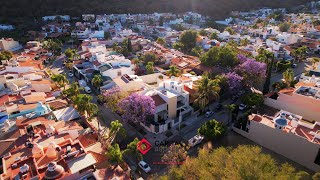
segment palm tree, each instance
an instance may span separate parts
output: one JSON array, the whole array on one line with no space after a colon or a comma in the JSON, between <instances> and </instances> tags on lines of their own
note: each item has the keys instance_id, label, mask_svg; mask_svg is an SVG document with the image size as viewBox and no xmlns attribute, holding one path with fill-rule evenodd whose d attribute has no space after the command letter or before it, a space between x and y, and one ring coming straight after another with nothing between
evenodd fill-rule
<instances>
[{"instance_id":1,"label":"palm tree","mask_svg":"<svg viewBox=\"0 0 320 180\"><path fill-rule=\"evenodd\" d=\"M102 76L99 74L95 74L97 75L94 75L93 79L91 80L93 81L91 81L95 88L96 87L98 90L99 88L100 87L102 82L103 82Z\"/></svg>"},{"instance_id":2,"label":"palm tree","mask_svg":"<svg viewBox=\"0 0 320 180\"><path fill-rule=\"evenodd\" d=\"M52 75L51 78L54 82L56 82L61 88L62 86L65 91L65 85L69 83L69 82L66 76L62 74L54 74L56 75Z\"/></svg>"},{"instance_id":3,"label":"palm tree","mask_svg":"<svg viewBox=\"0 0 320 180\"><path fill-rule=\"evenodd\" d=\"M68 98L72 100L74 100L75 97L79 94L80 94L80 89L81 89L78 84L78 82L73 82L68 89L64 90L64 94L67 95Z\"/></svg>"},{"instance_id":4,"label":"palm tree","mask_svg":"<svg viewBox=\"0 0 320 180\"><path fill-rule=\"evenodd\" d=\"M147 74L152 74L154 71L154 63L152 62L148 62L146 66Z\"/></svg>"},{"instance_id":5,"label":"palm tree","mask_svg":"<svg viewBox=\"0 0 320 180\"><path fill-rule=\"evenodd\" d=\"M196 88L197 92L195 102L200 108L203 111L208 104L209 104L210 100L215 99L217 99L219 96L220 88L219 84L219 80L215 79L213 80L208 77L208 74L204 74L200 80L195 82L196 86L197 86Z\"/></svg>"},{"instance_id":6,"label":"palm tree","mask_svg":"<svg viewBox=\"0 0 320 180\"><path fill-rule=\"evenodd\" d=\"M287 85L288 86L290 86L294 80L294 71L292 69L288 69L284 72L283 73L283 78L285 82Z\"/></svg>"},{"instance_id":7,"label":"palm tree","mask_svg":"<svg viewBox=\"0 0 320 180\"><path fill-rule=\"evenodd\" d=\"M180 73L180 70L175 66L170 66L170 68L167 72L168 77L169 76L173 76L177 77Z\"/></svg>"},{"instance_id":8,"label":"palm tree","mask_svg":"<svg viewBox=\"0 0 320 180\"><path fill-rule=\"evenodd\" d=\"M230 105L226 105L227 108L229 112L228 124L228 126L231 118L232 120L232 114L235 110L236 109L236 105L234 104L228 104Z\"/></svg>"},{"instance_id":9,"label":"palm tree","mask_svg":"<svg viewBox=\"0 0 320 180\"><path fill-rule=\"evenodd\" d=\"M92 100L92 96L85 94L79 94L73 98L74 104L75 104L77 109L80 113L86 115L84 116L89 116L89 120L95 116L97 115L98 111L99 110L97 105L91 102Z\"/></svg>"}]
</instances>

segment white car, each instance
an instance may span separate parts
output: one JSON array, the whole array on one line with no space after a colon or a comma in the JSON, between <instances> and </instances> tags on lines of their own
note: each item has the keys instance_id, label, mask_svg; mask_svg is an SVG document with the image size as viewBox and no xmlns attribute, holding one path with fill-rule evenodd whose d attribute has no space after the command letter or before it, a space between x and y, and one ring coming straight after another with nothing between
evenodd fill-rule
<instances>
[{"instance_id":1,"label":"white car","mask_svg":"<svg viewBox=\"0 0 320 180\"><path fill-rule=\"evenodd\" d=\"M210 111L210 110L206 112L205 117L207 117L207 118L211 116L212 114L213 116L213 111Z\"/></svg>"},{"instance_id":2,"label":"white car","mask_svg":"<svg viewBox=\"0 0 320 180\"><path fill-rule=\"evenodd\" d=\"M247 106L244 104L240 104L239 106L239 110L243 111Z\"/></svg>"},{"instance_id":3,"label":"white car","mask_svg":"<svg viewBox=\"0 0 320 180\"><path fill-rule=\"evenodd\" d=\"M151 170L150 166L144 161L140 161L138 164L139 166L144 172L149 173Z\"/></svg>"},{"instance_id":4,"label":"white car","mask_svg":"<svg viewBox=\"0 0 320 180\"><path fill-rule=\"evenodd\" d=\"M192 138L188 140L188 145L191 147L193 147L197 145L202 142L202 141L204 138L204 137L200 135L197 135Z\"/></svg>"},{"instance_id":5,"label":"white car","mask_svg":"<svg viewBox=\"0 0 320 180\"><path fill-rule=\"evenodd\" d=\"M73 77L74 75L72 71L69 71L68 74L69 77Z\"/></svg>"},{"instance_id":6,"label":"white car","mask_svg":"<svg viewBox=\"0 0 320 180\"><path fill-rule=\"evenodd\" d=\"M85 88L84 86L84 91L89 94L92 92L90 87L86 86Z\"/></svg>"}]
</instances>

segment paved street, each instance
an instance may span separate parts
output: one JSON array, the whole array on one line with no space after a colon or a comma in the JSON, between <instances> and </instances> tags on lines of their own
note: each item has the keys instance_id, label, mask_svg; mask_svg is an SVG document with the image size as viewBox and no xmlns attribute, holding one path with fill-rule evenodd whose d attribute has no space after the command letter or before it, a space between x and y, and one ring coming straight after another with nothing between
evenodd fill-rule
<instances>
[{"instance_id":1,"label":"paved street","mask_svg":"<svg viewBox=\"0 0 320 180\"><path fill-rule=\"evenodd\" d=\"M301 74L307 71L311 64L310 62L300 62L302 63L297 63L297 67L293 69L295 76L295 77L299 77ZM274 84L273 83L281 81L282 78L283 80L283 76L282 73L284 72L276 72L278 73L273 73L271 78L271 82L270 85Z\"/></svg>"}]
</instances>

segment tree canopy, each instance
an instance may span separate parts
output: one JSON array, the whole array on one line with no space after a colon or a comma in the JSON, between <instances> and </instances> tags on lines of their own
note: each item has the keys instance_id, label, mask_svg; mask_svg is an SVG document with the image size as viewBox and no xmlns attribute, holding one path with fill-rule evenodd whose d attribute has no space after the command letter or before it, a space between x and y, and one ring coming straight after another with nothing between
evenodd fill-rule
<instances>
[{"instance_id":1,"label":"tree canopy","mask_svg":"<svg viewBox=\"0 0 320 180\"><path fill-rule=\"evenodd\" d=\"M168 174L159 178L163 180L184 179L229 179L281 179L286 180L311 178L309 174L303 171L299 172L289 164L279 164L269 155L261 152L261 148L256 146L247 146L241 145L234 149L221 147L211 151L204 149L200 150L198 157L188 159L184 164L179 167L171 168Z\"/></svg>"},{"instance_id":2,"label":"tree canopy","mask_svg":"<svg viewBox=\"0 0 320 180\"><path fill-rule=\"evenodd\" d=\"M220 65L224 67L233 67L238 64L239 61L238 60L236 57L236 55L232 48L229 46L220 47L214 46L209 51L202 55L200 59L203 64L207 66L213 66Z\"/></svg>"},{"instance_id":3,"label":"tree canopy","mask_svg":"<svg viewBox=\"0 0 320 180\"><path fill-rule=\"evenodd\" d=\"M216 119L211 119L213 120L208 121L199 127L201 128L198 129L198 133L206 137L207 138L212 139L220 137L226 133L226 128L224 124L215 120Z\"/></svg>"},{"instance_id":4,"label":"tree canopy","mask_svg":"<svg viewBox=\"0 0 320 180\"><path fill-rule=\"evenodd\" d=\"M119 104L119 105L123 112L122 118L127 121L140 122L145 123L148 118L154 115L156 106L154 100L149 96L147 96L139 94L134 93L129 96L128 97L123 99Z\"/></svg>"},{"instance_id":5,"label":"tree canopy","mask_svg":"<svg viewBox=\"0 0 320 180\"><path fill-rule=\"evenodd\" d=\"M182 51L188 53L189 51L190 53L192 49L196 46L197 32L192 30L190 30L183 32L180 36L180 43L184 45L183 46Z\"/></svg>"}]
</instances>

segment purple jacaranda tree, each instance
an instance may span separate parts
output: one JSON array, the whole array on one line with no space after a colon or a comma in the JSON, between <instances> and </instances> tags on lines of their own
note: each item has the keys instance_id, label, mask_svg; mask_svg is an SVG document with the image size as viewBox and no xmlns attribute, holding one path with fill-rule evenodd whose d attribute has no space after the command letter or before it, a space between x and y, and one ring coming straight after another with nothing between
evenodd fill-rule
<instances>
[{"instance_id":1,"label":"purple jacaranda tree","mask_svg":"<svg viewBox=\"0 0 320 180\"><path fill-rule=\"evenodd\" d=\"M122 113L120 112L122 112L120 107L118 105L121 100L127 97L128 97L128 93L125 91L120 91L122 90L118 87L114 87L108 90L103 93L103 97L105 101L105 104L114 112Z\"/></svg>"},{"instance_id":2,"label":"purple jacaranda tree","mask_svg":"<svg viewBox=\"0 0 320 180\"><path fill-rule=\"evenodd\" d=\"M267 67L265 63L259 62L254 59L248 58L243 55L238 55L238 56L240 63L235 69L236 72L243 77L246 84L250 86L257 87L261 84L266 76L266 69Z\"/></svg>"},{"instance_id":3,"label":"purple jacaranda tree","mask_svg":"<svg viewBox=\"0 0 320 180\"><path fill-rule=\"evenodd\" d=\"M223 75L227 78L227 81L229 86L229 90L233 93L238 92L236 91L240 90L243 85L242 83L243 79L244 78L235 72L230 72L226 74Z\"/></svg>"},{"instance_id":4,"label":"purple jacaranda tree","mask_svg":"<svg viewBox=\"0 0 320 180\"><path fill-rule=\"evenodd\" d=\"M151 97L134 93L136 94L132 94L126 98L125 98L119 103L119 107L122 109L123 113L122 118L127 121L142 122L144 124L148 117L154 115L156 107L154 101Z\"/></svg>"}]
</instances>

